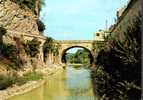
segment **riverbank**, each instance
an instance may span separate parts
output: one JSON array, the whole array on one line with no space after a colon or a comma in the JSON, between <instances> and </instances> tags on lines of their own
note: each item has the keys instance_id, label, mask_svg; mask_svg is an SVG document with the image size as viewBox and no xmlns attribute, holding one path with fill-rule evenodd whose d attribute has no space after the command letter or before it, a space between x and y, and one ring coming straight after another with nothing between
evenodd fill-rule
<instances>
[{"instance_id":1,"label":"riverbank","mask_svg":"<svg viewBox=\"0 0 143 100\"><path fill-rule=\"evenodd\" d=\"M46 77L51 75L57 72L58 72L58 71L63 69L62 66L58 65L50 65L50 66L42 68L43 69L37 69L36 72L40 72L44 74L44 78L37 81L30 81L25 84L21 86L16 86L16 85L12 87L8 88L5 90L1 90L0 93L0 100L6 100L12 97L17 95L21 95L28 92L32 91L32 90L41 86L45 83L45 79Z\"/></svg>"},{"instance_id":2,"label":"riverbank","mask_svg":"<svg viewBox=\"0 0 143 100\"><path fill-rule=\"evenodd\" d=\"M83 67L78 68L78 69L71 66L66 66L66 69L64 70L59 70L55 73L46 77L46 82L41 86L37 88L32 90L32 91L25 93L24 94L15 96L7 100L95 100L94 98L94 94L92 85L90 75L90 70ZM78 81L81 80L83 81Z\"/></svg>"}]
</instances>

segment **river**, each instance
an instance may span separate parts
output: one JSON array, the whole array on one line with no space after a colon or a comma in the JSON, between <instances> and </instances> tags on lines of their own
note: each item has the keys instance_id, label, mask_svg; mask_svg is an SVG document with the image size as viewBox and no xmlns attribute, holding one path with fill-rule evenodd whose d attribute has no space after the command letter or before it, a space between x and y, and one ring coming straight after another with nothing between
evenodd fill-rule
<instances>
[{"instance_id":1,"label":"river","mask_svg":"<svg viewBox=\"0 0 143 100\"><path fill-rule=\"evenodd\" d=\"M86 68L80 67L76 68L72 66L67 66L65 70L60 71L55 74L51 75L52 76L47 77L47 79L46 83L42 86L33 90L32 91L25 94L16 96L9 99L10 100L95 100L93 90L92 83L91 85L90 70L88 69L84 69Z\"/></svg>"}]
</instances>

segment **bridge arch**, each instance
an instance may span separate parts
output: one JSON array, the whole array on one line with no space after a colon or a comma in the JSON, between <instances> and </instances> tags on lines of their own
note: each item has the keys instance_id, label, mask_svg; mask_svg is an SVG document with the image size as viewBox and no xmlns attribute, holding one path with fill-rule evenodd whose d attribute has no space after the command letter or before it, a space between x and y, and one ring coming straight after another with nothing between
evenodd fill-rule
<instances>
[{"instance_id":1,"label":"bridge arch","mask_svg":"<svg viewBox=\"0 0 143 100\"><path fill-rule=\"evenodd\" d=\"M87 47L83 46L75 45L71 45L73 46L69 46L63 49L61 53L61 58L60 59L62 63L66 63L66 58L65 60L66 53L67 51L73 48L81 48L87 50L89 53L90 64L93 64L94 58L92 51Z\"/></svg>"}]
</instances>

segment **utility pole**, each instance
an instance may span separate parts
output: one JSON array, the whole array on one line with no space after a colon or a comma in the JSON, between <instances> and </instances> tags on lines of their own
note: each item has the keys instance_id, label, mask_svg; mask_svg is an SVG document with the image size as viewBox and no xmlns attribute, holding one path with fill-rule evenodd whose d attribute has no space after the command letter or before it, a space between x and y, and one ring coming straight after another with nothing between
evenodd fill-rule
<instances>
[{"instance_id":1,"label":"utility pole","mask_svg":"<svg viewBox=\"0 0 143 100\"><path fill-rule=\"evenodd\" d=\"M106 25L105 29L107 30L108 28L108 22L106 18L105 26Z\"/></svg>"}]
</instances>

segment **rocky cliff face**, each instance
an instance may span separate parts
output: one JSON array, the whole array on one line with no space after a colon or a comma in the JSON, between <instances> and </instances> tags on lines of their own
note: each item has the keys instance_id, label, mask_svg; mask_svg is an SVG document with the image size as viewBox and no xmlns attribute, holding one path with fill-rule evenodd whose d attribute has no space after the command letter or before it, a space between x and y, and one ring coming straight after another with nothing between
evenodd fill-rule
<instances>
[{"instance_id":1,"label":"rocky cliff face","mask_svg":"<svg viewBox=\"0 0 143 100\"><path fill-rule=\"evenodd\" d=\"M25 9L21 8L18 4L15 3L10 1L11 0L0 0L0 27L3 27L7 29L8 30L20 33L32 34L36 34L38 35L39 33L37 23L37 19L38 19L36 15L33 14L31 10L27 9Z\"/></svg>"}]
</instances>

